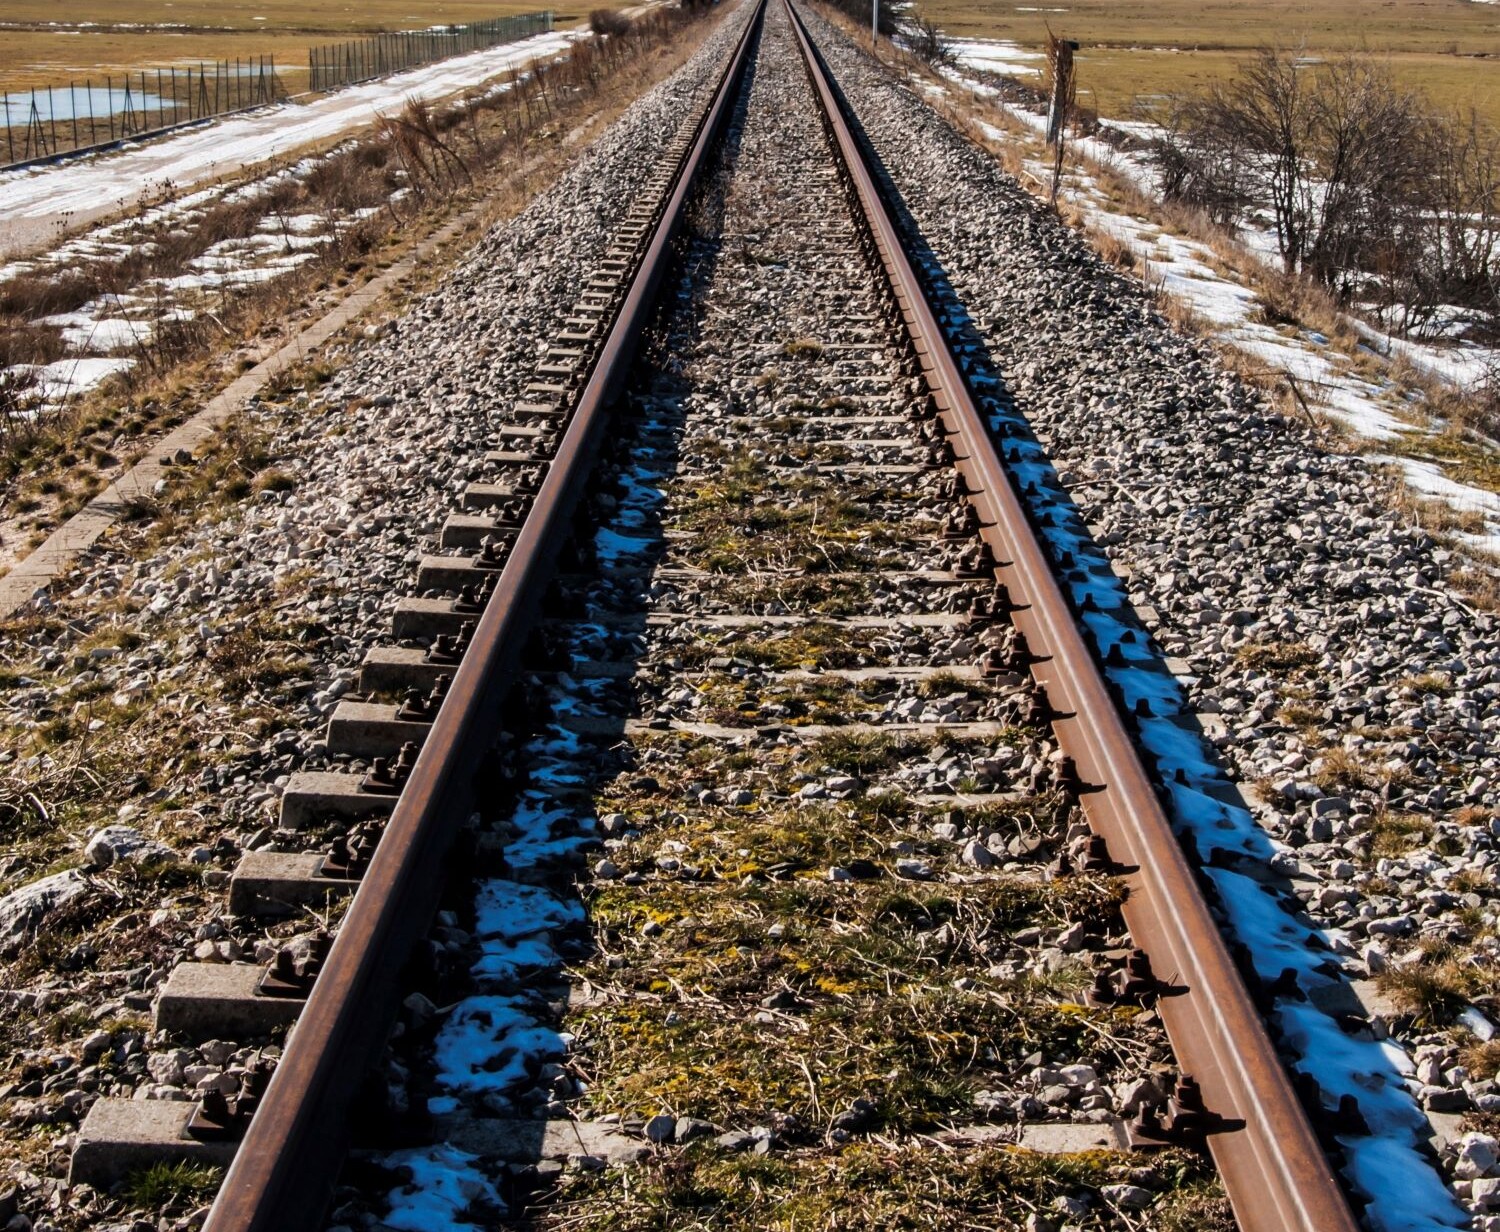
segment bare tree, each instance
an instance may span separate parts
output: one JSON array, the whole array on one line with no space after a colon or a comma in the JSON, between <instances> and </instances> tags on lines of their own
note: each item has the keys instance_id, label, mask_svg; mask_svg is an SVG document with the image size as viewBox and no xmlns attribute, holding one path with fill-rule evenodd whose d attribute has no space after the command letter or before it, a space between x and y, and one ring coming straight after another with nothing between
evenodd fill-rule
<instances>
[{"instance_id":1,"label":"bare tree","mask_svg":"<svg viewBox=\"0 0 1500 1232\"><path fill-rule=\"evenodd\" d=\"M1234 145L1255 161L1275 223L1282 257L1288 270L1298 269L1307 246L1309 223L1305 206L1304 174L1310 137L1312 110L1303 79L1292 57L1266 48L1241 69L1240 79L1231 86L1215 85L1202 112L1202 120L1219 140Z\"/></svg>"},{"instance_id":2,"label":"bare tree","mask_svg":"<svg viewBox=\"0 0 1500 1232\"><path fill-rule=\"evenodd\" d=\"M1449 296L1482 309L1491 321L1491 331L1500 340L1500 133L1489 127L1472 107L1466 112L1450 112L1440 125L1442 140L1435 146L1431 192L1435 223L1433 239Z\"/></svg>"},{"instance_id":3,"label":"bare tree","mask_svg":"<svg viewBox=\"0 0 1500 1232\"><path fill-rule=\"evenodd\" d=\"M1390 236L1419 199L1430 148L1430 123L1420 99L1397 88L1385 67L1351 55L1324 65L1281 50L1264 49L1242 67L1235 81L1215 85L1204 98L1177 104L1174 127L1157 158L1170 173L1167 185L1213 205L1220 218L1254 205L1266 208L1272 217L1283 262L1289 272L1303 271L1336 288L1350 271L1373 261L1382 239Z\"/></svg>"},{"instance_id":4,"label":"bare tree","mask_svg":"<svg viewBox=\"0 0 1500 1232\"><path fill-rule=\"evenodd\" d=\"M957 64L957 57L950 42L935 23L916 14L901 19L901 34L909 50L920 59L935 67L951 67Z\"/></svg>"},{"instance_id":5,"label":"bare tree","mask_svg":"<svg viewBox=\"0 0 1500 1232\"><path fill-rule=\"evenodd\" d=\"M591 32L599 36L620 36L629 32L631 25L630 18L618 9L593 9L589 15Z\"/></svg>"},{"instance_id":6,"label":"bare tree","mask_svg":"<svg viewBox=\"0 0 1500 1232\"><path fill-rule=\"evenodd\" d=\"M1386 66L1347 56L1316 72L1307 95L1311 125L1299 188L1301 212L1308 221L1301 267L1324 284L1347 292L1356 271L1369 266L1384 237L1417 229L1433 145L1432 125L1427 110L1418 96L1398 88Z\"/></svg>"},{"instance_id":7,"label":"bare tree","mask_svg":"<svg viewBox=\"0 0 1500 1232\"><path fill-rule=\"evenodd\" d=\"M1259 183L1246 148L1204 113L1210 101L1194 96L1167 96L1138 101L1134 110L1139 119L1154 126L1156 134L1148 154L1163 198L1202 210L1213 223L1228 227L1239 223L1259 196Z\"/></svg>"}]
</instances>

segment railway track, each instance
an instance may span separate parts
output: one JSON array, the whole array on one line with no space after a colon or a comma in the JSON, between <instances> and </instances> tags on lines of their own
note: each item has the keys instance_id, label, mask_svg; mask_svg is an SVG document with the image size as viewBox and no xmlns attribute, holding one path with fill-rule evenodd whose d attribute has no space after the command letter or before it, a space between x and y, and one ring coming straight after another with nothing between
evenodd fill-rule
<instances>
[{"instance_id":1,"label":"railway track","mask_svg":"<svg viewBox=\"0 0 1500 1232\"><path fill-rule=\"evenodd\" d=\"M361 673L360 694L333 713L326 743L343 768L292 777L280 823L322 841L303 850L247 853L229 893L238 916L330 911L334 935L305 934L268 967L179 967L157 1004L157 1030L184 1038L258 1040L295 1025L283 1048L196 1107L99 1100L81 1131L73 1173L101 1183L157 1157L228 1163L207 1227L216 1232L318 1225L350 1145L398 1150L410 1173L506 1160L508 1185L468 1184L476 1209L584 1225L630 1206L603 1165L711 1135L728 1160L788 1152L786 1183L813 1187L826 1160L873 1139L886 1145L886 1170L926 1167L931 1140L994 1164L1012 1144L1057 1151L1109 1146L1139 1151L1142 1167L1114 1178L1106 1209L1127 1227L1166 1185L1149 1161L1209 1155L1240 1228L1334 1231L1358 1226L1328 1160L1329 1124L1311 1124L1262 1023L1269 990L1245 986L1160 801L1171 758L1143 763L1133 726L1161 703L1106 678L1107 665L1152 665L1132 620L1058 583L1074 563L1047 546L1029 504L1035 443L995 436L993 389L949 337L955 327L903 231L893 194L802 20L785 0L746 6L721 79L666 152L484 459L491 478L471 485ZM1018 1188L961 1208L968 1220L1051 1216ZM658 1170L656 1202L679 1200ZM454 897L478 873L476 899Z\"/></svg>"}]
</instances>

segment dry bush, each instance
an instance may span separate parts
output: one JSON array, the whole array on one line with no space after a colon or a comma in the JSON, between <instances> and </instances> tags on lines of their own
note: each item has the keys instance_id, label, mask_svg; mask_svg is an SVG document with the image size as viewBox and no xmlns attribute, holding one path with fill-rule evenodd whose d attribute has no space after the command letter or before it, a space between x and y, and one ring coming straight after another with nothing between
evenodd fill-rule
<instances>
[{"instance_id":1,"label":"dry bush","mask_svg":"<svg viewBox=\"0 0 1500 1232\"><path fill-rule=\"evenodd\" d=\"M1127 241L1112 233L1104 230L1090 236L1091 242L1101 258L1109 264L1119 269L1134 270L1138 264L1136 254Z\"/></svg>"},{"instance_id":2,"label":"dry bush","mask_svg":"<svg viewBox=\"0 0 1500 1232\"><path fill-rule=\"evenodd\" d=\"M460 172L464 180L472 182L473 176L466 161L445 138L432 109L423 100L409 99L399 116L381 118L377 132L387 142L407 176L407 182L414 194L423 199L429 192L452 189Z\"/></svg>"},{"instance_id":3,"label":"dry bush","mask_svg":"<svg viewBox=\"0 0 1500 1232\"><path fill-rule=\"evenodd\" d=\"M46 316L74 311L95 298L104 290L96 274L84 267L46 274L38 273L19 274L0 285L0 317L13 317L30 322Z\"/></svg>"},{"instance_id":4,"label":"dry bush","mask_svg":"<svg viewBox=\"0 0 1500 1232\"><path fill-rule=\"evenodd\" d=\"M1150 150L1165 202L1177 203L1203 213L1215 226L1230 226L1237 222L1253 204L1254 196L1249 164L1235 142L1227 141L1209 114L1209 100L1191 97L1169 96L1136 104L1137 118L1156 126L1160 134Z\"/></svg>"},{"instance_id":5,"label":"dry bush","mask_svg":"<svg viewBox=\"0 0 1500 1232\"><path fill-rule=\"evenodd\" d=\"M1495 260L1500 244L1500 136L1475 113L1441 113L1422 96L1399 87L1388 67L1353 54L1316 66L1287 51L1266 49L1241 66L1235 81L1214 85L1202 96L1170 98L1151 106L1148 116L1162 131L1151 152L1167 198L1201 208L1219 225L1238 225L1257 209L1271 215L1285 270L1305 275L1334 292L1342 303L1358 298L1376 303L1388 323L1404 332L1420 332L1434 322L1442 303L1456 303L1488 315L1492 331L1500 333Z\"/></svg>"},{"instance_id":6,"label":"dry bush","mask_svg":"<svg viewBox=\"0 0 1500 1232\"><path fill-rule=\"evenodd\" d=\"M957 56L950 41L944 37L940 28L932 21L917 15L909 15L902 20L901 34L909 50L918 57L934 67L951 67L957 64Z\"/></svg>"},{"instance_id":7,"label":"dry bush","mask_svg":"<svg viewBox=\"0 0 1500 1232\"><path fill-rule=\"evenodd\" d=\"M0 370L17 365L44 365L62 358L66 349L60 331L56 326L42 325L23 320L11 321L0 319Z\"/></svg>"},{"instance_id":8,"label":"dry bush","mask_svg":"<svg viewBox=\"0 0 1500 1232\"><path fill-rule=\"evenodd\" d=\"M624 13L614 9L595 9L590 12L589 21L592 32L598 36L619 36L629 32L631 21Z\"/></svg>"},{"instance_id":9,"label":"dry bush","mask_svg":"<svg viewBox=\"0 0 1500 1232\"><path fill-rule=\"evenodd\" d=\"M15 445L34 436L36 429L34 418L24 413L30 408L36 384L35 375L27 369L0 371L0 453L7 452Z\"/></svg>"}]
</instances>

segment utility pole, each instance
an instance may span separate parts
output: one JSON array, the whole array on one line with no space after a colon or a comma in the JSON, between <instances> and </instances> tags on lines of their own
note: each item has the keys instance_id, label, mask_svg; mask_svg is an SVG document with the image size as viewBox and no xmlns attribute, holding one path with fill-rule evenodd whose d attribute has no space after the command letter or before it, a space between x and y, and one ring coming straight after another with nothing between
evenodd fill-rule
<instances>
[{"instance_id":1,"label":"utility pole","mask_svg":"<svg viewBox=\"0 0 1500 1232\"><path fill-rule=\"evenodd\" d=\"M876 47L878 36L878 22L879 6L880 0L872 0L872 49Z\"/></svg>"}]
</instances>

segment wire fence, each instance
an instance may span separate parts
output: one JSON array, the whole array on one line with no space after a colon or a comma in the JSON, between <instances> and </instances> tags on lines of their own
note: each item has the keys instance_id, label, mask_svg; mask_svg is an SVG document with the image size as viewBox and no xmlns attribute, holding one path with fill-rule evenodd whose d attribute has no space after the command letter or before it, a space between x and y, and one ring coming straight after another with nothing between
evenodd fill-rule
<instances>
[{"instance_id":1,"label":"wire fence","mask_svg":"<svg viewBox=\"0 0 1500 1232\"><path fill-rule=\"evenodd\" d=\"M511 42L553 30L553 11L547 11L419 31L396 32L309 49L310 90L324 91L362 82L455 56Z\"/></svg>"},{"instance_id":2,"label":"wire fence","mask_svg":"<svg viewBox=\"0 0 1500 1232\"><path fill-rule=\"evenodd\" d=\"M3 102L4 152L9 165L87 149L206 118L268 104L287 96L277 75L274 55L254 58L219 61L194 67L141 70L117 78L107 75L102 86L93 80L0 95Z\"/></svg>"}]
</instances>

